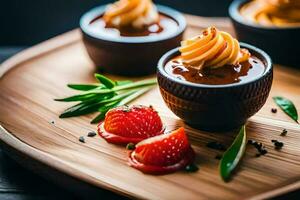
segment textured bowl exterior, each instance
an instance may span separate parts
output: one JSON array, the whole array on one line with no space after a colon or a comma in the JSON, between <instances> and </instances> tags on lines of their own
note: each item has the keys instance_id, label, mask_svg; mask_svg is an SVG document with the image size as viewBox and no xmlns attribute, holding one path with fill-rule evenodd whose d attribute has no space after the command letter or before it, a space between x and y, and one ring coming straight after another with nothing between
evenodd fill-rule
<instances>
[{"instance_id":1,"label":"textured bowl exterior","mask_svg":"<svg viewBox=\"0 0 300 200\"><path fill-rule=\"evenodd\" d=\"M286 28L276 27L266 27L252 23L247 21L240 15L239 10L241 6L250 0L236 0L229 6L229 15L233 24L238 40L244 42L251 44L260 48L268 52L272 58L272 60L276 63L295 67L300 68L300 58L299 54L300 40L300 27L290 27Z\"/></svg>"},{"instance_id":2,"label":"textured bowl exterior","mask_svg":"<svg viewBox=\"0 0 300 200\"><path fill-rule=\"evenodd\" d=\"M186 26L186 22L182 14L170 8L162 6L158 6L159 12L171 17L179 24L179 28L175 34L161 38L156 40L152 38L149 42L145 36L145 40L137 37L125 37L115 40L109 40L100 36L95 37L87 31L87 23L83 23L84 19L81 20L81 28L83 41L89 56L100 70L112 74L131 76L136 76L152 74L156 72L157 63L161 56L169 50L178 46L183 37ZM95 10L90 11L91 15L95 15L99 16L105 12L105 5ZM81 18L88 18L89 12Z\"/></svg>"},{"instance_id":3,"label":"textured bowl exterior","mask_svg":"<svg viewBox=\"0 0 300 200\"><path fill-rule=\"evenodd\" d=\"M192 126L203 130L212 131L219 131L221 132L237 128L244 124L247 120L250 117L260 110L267 100L271 88L273 77L273 71L272 64L268 63L271 65L264 75L253 81L245 83L241 83L217 86L211 86L199 84L190 84L186 81L176 80L163 72L165 66L159 66L157 74L158 82L163 99L169 108L179 117ZM174 51L167 57L159 63L164 65L168 60L178 54L178 51ZM253 50L249 49L251 53L255 55L266 63L267 62L265 58Z\"/></svg>"}]
</instances>

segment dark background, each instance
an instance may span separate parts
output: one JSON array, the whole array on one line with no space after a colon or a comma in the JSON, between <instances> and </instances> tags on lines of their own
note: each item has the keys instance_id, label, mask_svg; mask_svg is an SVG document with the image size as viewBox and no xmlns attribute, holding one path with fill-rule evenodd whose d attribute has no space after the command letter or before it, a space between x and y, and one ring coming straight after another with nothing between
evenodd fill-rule
<instances>
[{"instance_id":1,"label":"dark background","mask_svg":"<svg viewBox=\"0 0 300 200\"><path fill-rule=\"evenodd\" d=\"M0 46L19 45L26 46L35 44L49 38L77 27L80 17L84 12L93 7L111 2L111 0L0 0ZM232 0L153 0L157 3L170 6L180 11L191 14L205 16L227 16L227 9L231 1Z\"/></svg>"}]
</instances>

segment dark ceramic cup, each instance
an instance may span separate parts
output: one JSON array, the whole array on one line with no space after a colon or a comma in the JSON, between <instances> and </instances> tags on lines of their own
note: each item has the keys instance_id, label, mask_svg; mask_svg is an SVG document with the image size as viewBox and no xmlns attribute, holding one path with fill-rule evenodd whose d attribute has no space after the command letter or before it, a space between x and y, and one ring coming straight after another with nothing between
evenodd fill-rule
<instances>
[{"instance_id":1,"label":"dark ceramic cup","mask_svg":"<svg viewBox=\"0 0 300 200\"><path fill-rule=\"evenodd\" d=\"M239 41L248 43L256 46L263 49L269 53L275 63L296 67L300 68L300 58L299 54L300 40L300 26L296 27L268 27L253 23L245 19L240 13L240 8L246 3L250 0L236 0L231 3L229 10L229 15L232 21L237 37Z\"/></svg>"},{"instance_id":2,"label":"dark ceramic cup","mask_svg":"<svg viewBox=\"0 0 300 200\"><path fill-rule=\"evenodd\" d=\"M178 79L169 74L165 70L165 64L171 59L180 54L177 48L166 53L160 60L158 64L158 69L157 76L161 94L166 104L174 113L188 124L194 127L202 130L223 132L237 128L246 123L246 120L260 110L267 100L271 88L273 77L273 67L270 57L263 51L253 46L247 44L241 43L241 48L247 48L251 54L262 60L265 66L265 72L260 76L247 82L229 84L225 85L210 85L193 83Z\"/></svg>"},{"instance_id":3,"label":"dark ceramic cup","mask_svg":"<svg viewBox=\"0 0 300 200\"><path fill-rule=\"evenodd\" d=\"M167 16L174 20L178 25L178 29L174 32L167 35L146 36L136 37L126 37L122 36L118 37L109 37L95 33L91 30L89 25L94 19L103 15L105 11L106 6L102 6L92 9L82 16L80 23L80 28L82 32L83 40L85 46L90 57L99 69L112 74L131 76L149 75L156 72L156 65L161 56L169 50L179 46L181 39L182 41L183 34L186 28L186 21L184 17L180 12L165 6L157 5L159 13Z\"/></svg>"}]
</instances>

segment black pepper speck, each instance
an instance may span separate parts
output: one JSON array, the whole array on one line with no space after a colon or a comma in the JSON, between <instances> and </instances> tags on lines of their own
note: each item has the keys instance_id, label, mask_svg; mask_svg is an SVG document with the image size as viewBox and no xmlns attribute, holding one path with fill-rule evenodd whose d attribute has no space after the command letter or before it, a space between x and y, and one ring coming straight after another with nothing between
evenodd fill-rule
<instances>
[{"instance_id":1,"label":"black pepper speck","mask_svg":"<svg viewBox=\"0 0 300 200\"><path fill-rule=\"evenodd\" d=\"M273 113L277 113L277 109L276 108L272 108L271 111Z\"/></svg>"},{"instance_id":2,"label":"black pepper speck","mask_svg":"<svg viewBox=\"0 0 300 200\"><path fill-rule=\"evenodd\" d=\"M274 145L276 150L277 150L281 149L284 145L284 143L277 140L271 140Z\"/></svg>"},{"instance_id":3,"label":"black pepper speck","mask_svg":"<svg viewBox=\"0 0 300 200\"><path fill-rule=\"evenodd\" d=\"M260 154L263 155L264 155L269 152L264 148L260 150Z\"/></svg>"},{"instance_id":4,"label":"black pepper speck","mask_svg":"<svg viewBox=\"0 0 300 200\"><path fill-rule=\"evenodd\" d=\"M247 143L248 144L252 145L257 142L251 139L249 139Z\"/></svg>"},{"instance_id":5,"label":"black pepper speck","mask_svg":"<svg viewBox=\"0 0 300 200\"><path fill-rule=\"evenodd\" d=\"M280 142L276 142L275 144L274 142L275 148L276 149L281 149L284 145L284 143Z\"/></svg>"},{"instance_id":6,"label":"black pepper speck","mask_svg":"<svg viewBox=\"0 0 300 200\"><path fill-rule=\"evenodd\" d=\"M282 136L286 136L288 131L285 129L283 129L280 135Z\"/></svg>"},{"instance_id":7,"label":"black pepper speck","mask_svg":"<svg viewBox=\"0 0 300 200\"><path fill-rule=\"evenodd\" d=\"M268 152L265 146L263 146L263 144L258 142L254 140L248 140L248 144L253 145L256 149L258 152L255 156L258 157L262 155L264 155L268 153Z\"/></svg>"},{"instance_id":8,"label":"black pepper speck","mask_svg":"<svg viewBox=\"0 0 300 200\"><path fill-rule=\"evenodd\" d=\"M193 163L193 164L188 165L185 167L185 171L188 172L195 172L199 170L198 166Z\"/></svg>"},{"instance_id":9,"label":"black pepper speck","mask_svg":"<svg viewBox=\"0 0 300 200\"><path fill-rule=\"evenodd\" d=\"M87 136L89 137L93 137L97 135L95 131L91 131L90 133L89 131Z\"/></svg>"},{"instance_id":10,"label":"black pepper speck","mask_svg":"<svg viewBox=\"0 0 300 200\"><path fill-rule=\"evenodd\" d=\"M259 149L262 148L262 143L259 143L257 142L253 144L255 148Z\"/></svg>"},{"instance_id":11,"label":"black pepper speck","mask_svg":"<svg viewBox=\"0 0 300 200\"><path fill-rule=\"evenodd\" d=\"M85 138L82 136L80 136L79 139L80 142L85 143Z\"/></svg>"}]
</instances>

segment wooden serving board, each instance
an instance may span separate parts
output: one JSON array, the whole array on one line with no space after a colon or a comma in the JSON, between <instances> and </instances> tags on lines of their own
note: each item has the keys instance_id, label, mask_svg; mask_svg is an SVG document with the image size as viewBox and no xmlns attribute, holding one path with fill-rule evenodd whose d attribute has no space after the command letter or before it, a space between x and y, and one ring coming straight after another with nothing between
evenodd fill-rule
<instances>
[{"instance_id":1,"label":"wooden serving board","mask_svg":"<svg viewBox=\"0 0 300 200\"><path fill-rule=\"evenodd\" d=\"M185 124L170 111L164 103L157 87L136 100L133 104L153 105L159 112L168 130L184 126L197 155L196 162L200 169L197 173L178 172L173 174L158 176L146 175L126 165L127 155L125 148L120 146L109 144L98 136L91 138L86 138L86 144L78 141L79 136L85 135L92 130L96 130L96 126L89 123L94 115L59 120L58 115L71 104L52 101L55 98L64 97L75 93L66 87L66 83L89 83L93 82L94 67L87 55L81 40L80 32L75 30L52 39L29 49L19 54L2 64L0 71L0 121L1 125L0 138L3 144L12 148L20 153L62 173L97 187L104 188L120 194L134 198L157 199L239 199L249 198L260 199L274 196L300 188L300 125L291 120L279 108L277 114L271 113L271 108L276 107L271 98L275 95L280 95L291 99L300 110L300 70L275 65L275 74L273 87L269 98L265 106L253 117L247 122L247 129L248 139L254 139L266 145L268 152L265 156L255 157L256 151L251 147L247 147L246 154L234 178L228 183L224 183L219 176L217 154L222 153L208 148L206 144L212 141L218 141L229 145L233 140L235 133L212 133L200 131L192 128ZM232 28L228 19L203 18L192 16L187 16L189 26L185 37L199 34L202 29L211 25L215 25L221 29L233 33ZM276 139L284 142L284 147L279 151L274 149L271 139ZM288 131L287 136L283 137L279 135L285 127ZM123 77L111 77L119 79Z\"/></svg>"}]
</instances>

